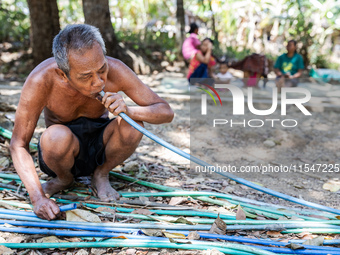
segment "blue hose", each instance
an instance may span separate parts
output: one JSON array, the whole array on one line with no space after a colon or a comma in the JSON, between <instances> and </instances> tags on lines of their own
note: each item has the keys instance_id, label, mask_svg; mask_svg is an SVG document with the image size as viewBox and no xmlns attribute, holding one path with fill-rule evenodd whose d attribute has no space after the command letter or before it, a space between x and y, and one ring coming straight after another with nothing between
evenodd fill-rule
<instances>
[{"instance_id":1,"label":"blue hose","mask_svg":"<svg viewBox=\"0 0 340 255\"><path fill-rule=\"evenodd\" d=\"M38 217L34 212L30 212L14 210L2 209L0 209L0 213L4 214L17 215L25 216L30 217ZM59 208L61 213L62 212L72 210L77 208L77 204L76 203L72 203L67 205L61 206Z\"/></svg>"},{"instance_id":2,"label":"blue hose","mask_svg":"<svg viewBox=\"0 0 340 255\"><path fill-rule=\"evenodd\" d=\"M68 223L40 222L19 221L5 220L0 220L0 224L4 224L6 223L15 226L37 227L44 228L52 228L75 229L93 231L110 232L132 234L140 234L142 230L138 229L125 228L103 227L99 228L95 226L84 225ZM214 239L219 239L228 241L257 244L266 245L285 246L289 243L257 239L253 239L240 237L235 237L226 235L222 235L198 232L201 238ZM304 245L305 249L321 250L325 250L329 251L332 250L340 252L340 248L326 247L318 246ZM189 231L171 231L171 230L167 232L184 234L186 237L189 233Z\"/></svg>"},{"instance_id":3,"label":"blue hose","mask_svg":"<svg viewBox=\"0 0 340 255\"><path fill-rule=\"evenodd\" d=\"M126 231L133 232L130 230L121 230L117 233L88 231L53 230L30 228L22 228L20 227L16 228L0 227L0 231L29 234L42 234L46 235L67 236L90 237L119 237L123 231L126 232ZM277 252L291 254L320 254L318 255L327 254L340 254L340 249L331 247L315 247L318 248L322 248L317 251L303 250L297 252L293 250L289 249L282 248L262 247L255 247L260 249L267 250L273 252ZM167 238L159 237L153 237L137 235L125 234L124 236L129 239L135 239L157 241L167 241ZM41 224L41 227L56 227L60 228L62 227L57 225L59 224L48 223L44 224ZM206 234L200 233L200 236L206 238L211 238L215 236L211 234ZM190 241L194 244L200 244L205 242L200 242ZM16 221L9 221L5 223L11 224ZM210 243L210 245L214 245L214 243ZM75 225L75 228L80 226ZM177 233L179 231L172 231ZM311 247L315 250L314 246ZM20 222L16 223L20 225ZM220 234L216 236L221 236ZM188 232L185 233L188 234Z\"/></svg>"},{"instance_id":4,"label":"blue hose","mask_svg":"<svg viewBox=\"0 0 340 255\"><path fill-rule=\"evenodd\" d=\"M228 230L266 230L277 231L286 229L299 228L307 226L309 224L298 225L300 224L275 224L271 225L236 225L227 227ZM56 227L56 225L52 223L47 224L43 223L36 222L16 221L0 220L0 224L8 223L9 224L19 226L23 226L46 227ZM119 231L119 228L113 227L102 227L99 229L95 226L81 226L81 229L87 230L100 231L111 231L115 232ZM211 227L211 225L195 225L194 228L196 230L209 230ZM340 229L340 227L331 225L329 227L327 224L327 228L332 229ZM67 228L68 225L57 223L59 224L58 228ZM182 225L177 225L177 229L183 229ZM164 229L168 229L168 225L163 225ZM313 226L316 228L320 227L318 224L317 226ZM323 227L326 226L323 224L319 224ZM155 224L151 224L150 223L151 227ZM1 219L1 214L0 217Z\"/></svg>"},{"instance_id":5,"label":"blue hose","mask_svg":"<svg viewBox=\"0 0 340 255\"><path fill-rule=\"evenodd\" d=\"M75 203L70 203L72 204L64 205L59 207L61 213L62 212L76 209L77 208L77 204Z\"/></svg>"},{"instance_id":6,"label":"blue hose","mask_svg":"<svg viewBox=\"0 0 340 255\"><path fill-rule=\"evenodd\" d=\"M240 178L233 174L225 172L219 171L213 166L183 151L163 140L153 134L144 128L139 125L128 116L124 113L119 113L120 117L124 119L128 123L140 132L152 140L170 150L189 160L202 166L205 166L215 170L215 172L221 175L237 182L246 186L250 187L254 189L274 196L292 202L302 205L340 215L340 210L321 205L303 200L269 189L253 183L242 178Z\"/></svg>"},{"instance_id":7,"label":"blue hose","mask_svg":"<svg viewBox=\"0 0 340 255\"><path fill-rule=\"evenodd\" d=\"M119 237L123 235L120 233L100 232L88 231L81 231L49 230L45 229L25 228L15 228L1 227L0 225L0 231L16 233L31 234L39 234L61 236L66 236L89 237ZM200 241L194 242L196 241L189 241L193 244L200 244L208 246L217 247L230 248L238 250L242 250L243 246L247 250L248 245L230 244L226 243L222 244L207 242ZM124 234L124 237L135 240L137 239L142 240L155 241L159 241L168 242L169 240L168 238L160 237L152 237L148 236ZM272 253L264 251L261 247L250 247L254 249L251 251L255 254L266 254L271 255Z\"/></svg>"},{"instance_id":8,"label":"blue hose","mask_svg":"<svg viewBox=\"0 0 340 255\"><path fill-rule=\"evenodd\" d=\"M93 230L95 229L101 231L112 231L118 233L124 233L133 234L138 232L140 228L169 229L166 231L171 232L180 233L185 235L189 235L189 231L177 230L172 230L167 228L163 225L153 224L131 224L117 223L111 224L76 222L65 221L57 220L51 222L43 219L32 217L4 215L0 215L0 218L16 219L18 221L1 221L1 223L8 223L12 225L27 226L39 227L66 228L70 229ZM215 239L219 239L228 241L250 243L266 245L270 245L283 246L287 245L288 243L281 242L263 239L257 239L214 234L207 233L201 232L197 232L202 238ZM335 245L340 244L340 238L335 240L324 240L324 245ZM305 246L306 248L311 249L321 249L323 250L328 247L314 246ZM302 243L306 240L290 240L290 243ZM181 225L177 226L182 229Z\"/></svg>"}]
</instances>

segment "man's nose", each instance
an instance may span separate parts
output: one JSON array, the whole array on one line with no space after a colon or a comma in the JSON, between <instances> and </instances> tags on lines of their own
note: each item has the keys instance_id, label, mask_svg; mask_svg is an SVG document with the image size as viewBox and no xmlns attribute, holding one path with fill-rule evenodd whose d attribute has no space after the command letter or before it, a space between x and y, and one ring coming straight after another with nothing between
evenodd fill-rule
<instances>
[{"instance_id":1,"label":"man's nose","mask_svg":"<svg viewBox=\"0 0 340 255\"><path fill-rule=\"evenodd\" d=\"M95 76L95 80L93 85L97 87L101 87L104 83L104 79L100 74L96 74Z\"/></svg>"}]
</instances>

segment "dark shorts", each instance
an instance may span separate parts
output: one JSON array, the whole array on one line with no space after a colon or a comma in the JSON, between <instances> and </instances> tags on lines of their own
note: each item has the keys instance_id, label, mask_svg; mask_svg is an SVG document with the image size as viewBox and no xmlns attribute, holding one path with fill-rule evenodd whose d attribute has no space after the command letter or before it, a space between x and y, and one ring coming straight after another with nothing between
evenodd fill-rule
<instances>
[{"instance_id":1,"label":"dark shorts","mask_svg":"<svg viewBox=\"0 0 340 255\"><path fill-rule=\"evenodd\" d=\"M106 127L112 120L107 118L90 119L85 117L81 117L77 119L65 124L64 125L70 128L71 131L75 134L79 141L79 153L75 159L75 162L70 172L76 177L84 176L88 176L92 174L98 166L102 165L105 161L105 148L103 142L103 134ZM38 146L39 161L40 169L49 176L56 177L56 175L46 164L43 160L42 154L39 141Z\"/></svg>"}]
</instances>

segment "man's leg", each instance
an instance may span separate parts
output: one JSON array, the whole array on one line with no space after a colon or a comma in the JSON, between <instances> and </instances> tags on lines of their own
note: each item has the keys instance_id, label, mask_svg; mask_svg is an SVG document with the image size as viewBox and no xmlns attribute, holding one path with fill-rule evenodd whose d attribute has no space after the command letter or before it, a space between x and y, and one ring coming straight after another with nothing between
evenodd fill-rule
<instances>
[{"instance_id":1,"label":"man's leg","mask_svg":"<svg viewBox=\"0 0 340 255\"><path fill-rule=\"evenodd\" d=\"M120 164L126 160L134 152L138 145L143 135L120 117L118 117L110 123L105 129L103 136L103 140L105 148L105 153L106 159L104 165L98 166L93 175L92 182L93 185L97 190L98 197L103 201L115 200L119 198L119 194L112 188L109 182L109 172L116 166ZM143 126L142 122L136 122L140 125Z\"/></svg>"},{"instance_id":2,"label":"man's leg","mask_svg":"<svg viewBox=\"0 0 340 255\"><path fill-rule=\"evenodd\" d=\"M40 146L42 153L42 157L45 164L58 176L47 182L42 185L44 192L50 196L59 191L67 188L71 186L73 182L73 176L71 172L71 168L73 167L75 158L79 152L79 142L77 138L71 131L68 127L61 125L53 125L48 128L43 134L40 139Z\"/></svg>"}]
</instances>

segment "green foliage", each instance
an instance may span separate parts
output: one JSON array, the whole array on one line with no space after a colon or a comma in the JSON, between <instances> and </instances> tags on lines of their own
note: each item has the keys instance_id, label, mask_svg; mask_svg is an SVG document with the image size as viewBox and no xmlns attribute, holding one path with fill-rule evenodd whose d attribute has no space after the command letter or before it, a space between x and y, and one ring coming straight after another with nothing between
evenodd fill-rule
<instances>
[{"instance_id":1,"label":"green foliage","mask_svg":"<svg viewBox=\"0 0 340 255\"><path fill-rule=\"evenodd\" d=\"M120 30L116 32L117 39L135 50L142 52L150 58L154 51L162 52L166 55L170 62L171 62L175 59L177 54L179 50L176 46L176 40L174 36L170 38L168 33L158 31L156 32L148 30L139 32L137 33L131 30Z\"/></svg>"},{"instance_id":2,"label":"green foliage","mask_svg":"<svg viewBox=\"0 0 340 255\"><path fill-rule=\"evenodd\" d=\"M214 18L214 24L218 33L219 45L215 43L214 55L218 57L226 56L230 58L242 59L246 56L255 52L265 54L271 59L275 60L277 56L286 50L279 44L292 38L299 42L299 51L310 64L322 67L331 66L328 55L333 54L325 42L334 41L340 30L340 24L338 20L340 16L340 5L338 0L279 0L275 1L269 0L184 0L184 8L187 14L192 15L190 21L194 18L201 24L202 29L200 33L200 38L209 37L213 38L216 34L212 31ZM176 24L176 1L158 0L109 0L112 22L119 40L122 41L132 49L142 52L147 56L151 56L157 50L170 61L180 54L181 49L176 43L176 39L172 32ZM29 20L28 9L26 0L2 0L0 8L0 42L29 41ZM83 23L84 19L81 0L57 0L59 9L61 27L71 23ZM265 46L265 39L270 36L270 43L278 45L268 50ZM255 39L263 44L261 49L253 47Z\"/></svg>"},{"instance_id":3,"label":"green foliage","mask_svg":"<svg viewBox=\"0 0 340 255\"><path fill-rule=\"evenodd\" d=\"M244 59L245 57L251 55L253 52L249 49L241 49L235 48L231 46L230 46L226 48L226 54L227 58L231 58L235 59L240 60Z\"/></svg>"},{"instance_id":4,"label":"green foliage","mask_svg":"<svg viewBox=\"0 0 340 255\"><path fill-rule=\"evenodd\" d=\"M29 39L29 28L30 26L28 14L28 9L26 1L22 0L3 0L0 9L0 22L1 26L0 33L0 42L15 42L19 41L22 42Z\"/></svg>"},{"instance_id":5,"label":"green foliage","mask_svg":"<svg viewBox=\"0 0 340 255\"><path fill-rule=\"evenodd\" d=\"M68 24L76 23L80 23L84 22L84 16L82 6L82 1L80 0L57 0L58 7L59 11L60 23L62 28L64 27Z\"/></svg>"}]
</instances>

